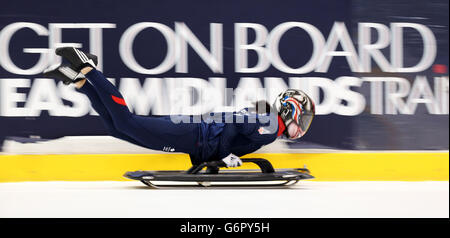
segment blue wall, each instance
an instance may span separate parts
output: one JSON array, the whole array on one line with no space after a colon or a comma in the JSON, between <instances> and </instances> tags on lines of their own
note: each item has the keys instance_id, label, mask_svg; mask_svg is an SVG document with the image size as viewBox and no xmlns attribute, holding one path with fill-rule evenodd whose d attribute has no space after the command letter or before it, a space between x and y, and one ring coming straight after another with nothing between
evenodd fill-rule
<instances>
[{"instance_id":1,"label":"blue wall","mask_svg":"<svg viewBox=\"0 0 450 238\"><path fill-rule=\"evenodd\" d=\"M268 82L278 82L277 77L287 85L296 85L305 91L316 90L316 104L323 106L321 114L316 117L308 134L300 142L288 144L294 148L321 148L406 150L415 149L425 150L448 149L448 1L321 1L279 1L257 0L235 1L186 1L176 0L154 1L139 0L133 1L60 1L44 4L38 1L15 0L3 3L0 12L0 117L0 141L9 138L24 141L33 141L37 137L48 139L71 135L102 135L106 133L98 116L73 110L73 114L56 113L57 109L47 110L38 110L46 107L45 102L55 100L44 96L47 82L37 73L22 73L8 66L8 58L16 68L28 69L36 66L41 54L24 52L24 48L49 48L51 40L55 35L54 23L107 23L111 26L102 30L102 41L94 41L103 53L103 72L122 87L129 82L123 78L137 78L143 84L150 78L161 78L166 90L170 90L167 78L182 80L186 78L199 78L211 83L211 77L219 77L230 88L235 88L249 78L255 78L268 90ZM222 71L213 71L192 48L188 45L187 72L179 71L175 65L156 74L150 74L139 72L128 65L124 56L120 54L120 43L131 28L141 22L151 22L168 27L173 34L177 34L175 23L184 23L207 50L212 48L210 37L212 23L221 24L222 34ZM293 71L283 70L273 53L266 50L267 58L271 64L259 72L239 72L236 67L236 23L255 23L267 30L264 48L279 28L290 23L311 26L319 32L324 41L322 45L303 29L296 27L291 28L283 34L276 49L285 65ZM329 46L331 53L339 51L349 53L348 43L353 47L357 64L362 64L361 31L363 23L379 24L381 33L372 28L367 35L372 39L366 44L385 43L378 51L392 69L381 66L379 61L371 59L370 67L365 69L351 66L351 57L334 56L326 70L320 69L324 59L318 59L314 69L307 72L293 72L312 59L314 45L318 45L317 52ZM138 33L132 45L132 55L143 68L151 69L159 65L167 55L167 44L162 34L153 28L148 28ZM64 43L81 43L87 52L93 47L89 40L94 34L87 29L63 29L61 35ZM70 96L63 96L60 87L55 95L63 106L72 107L77 100ZM22 28L10 34L12 26L19 26L21 21L25 27L30 22L37 30L40 25L45 33L39 35L30 28ZM248 50L248 68L254 67L262 58L254 51ZM409 68L417 65L426 54L431 58L423 64L427 67L407 72ZM247 44L254 42L257 34L249 28ZM51 58L43 55L44 66L52 63ZM403 67L393 63L400 56ZM168 108L171 103L167 95L163 93ZM317 89L320 83L327 83L326 88ZM315 85L311 90L300 85ZM13 99L20 94L25 100ZM435 40L423 42L427 36ZM409 23L403 26L395 23ZM139 97L135 100L147 100ZM31 96L33 89L36 96Z\"/></svg>"}]
</instances>

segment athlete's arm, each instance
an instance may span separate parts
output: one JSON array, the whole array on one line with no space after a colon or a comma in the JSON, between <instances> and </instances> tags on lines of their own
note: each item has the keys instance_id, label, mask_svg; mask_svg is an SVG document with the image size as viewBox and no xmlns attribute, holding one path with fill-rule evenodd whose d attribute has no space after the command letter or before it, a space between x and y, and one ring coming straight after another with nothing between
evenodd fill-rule
<instances>
[{"instance_id":1,"label":"athlete's arm","mask_svg":"<svg viewBox=\"0 0 450 238\"><path fill-rule=\"evenodd\" d=\"M257 129L257 123L250 123L246 120L242 123L236 123L238 122L231 123L227 123L224 128L224 129L221 134L220 145L218 151L218 157L222 159L230 155L231 153L231 149L232 143L236 136L241 135L248 136L255 132Z\"/></svg>"}]
</instances>

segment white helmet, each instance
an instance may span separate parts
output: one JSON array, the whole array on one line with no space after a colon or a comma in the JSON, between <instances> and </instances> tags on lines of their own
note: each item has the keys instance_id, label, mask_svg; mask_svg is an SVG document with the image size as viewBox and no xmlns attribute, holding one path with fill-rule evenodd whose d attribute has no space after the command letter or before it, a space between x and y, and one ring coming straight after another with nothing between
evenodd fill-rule
<instances>
[{"instance_id":1,"label":"white helmet","mask_svg":"<svg viewBox=\"0 0 450 238\"><path fill-rule=\"evenodd\" d=\"M273 108L277 111L283 122L286 128L284 134L290 139L297 139L305 135L310 126L312 121L315 114L315 107L314 103L310 97L300 90L294 89L288 89L278 95L274 103Z\"/></svg>"}]
</instances>

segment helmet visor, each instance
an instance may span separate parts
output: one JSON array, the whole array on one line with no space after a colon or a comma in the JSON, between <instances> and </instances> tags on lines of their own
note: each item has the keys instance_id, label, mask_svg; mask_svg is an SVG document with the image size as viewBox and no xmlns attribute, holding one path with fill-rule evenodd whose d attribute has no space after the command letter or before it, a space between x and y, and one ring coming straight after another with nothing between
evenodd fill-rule
<instances>
[{"instance_id":1,"label":"helmet visor","mask_svg":"<svg viewBox=\"0 0 450 238\"><path fill-rule=\"evenodd\" d=\"M312 120L314 116L313 114L302 114L300 118L299 117L299 122L298 124L296 121L292 121L287 127L287 131L289 139L296 139L300 138L305 135L309 128L311 124Z\"/></svg>"},{"instance_id":2,"label":"helmet visor","mask_svg":"<svg viewBox=\"0 0 450 238\"><path fill-rule=\"evenodd\" d=\"M296 139L301 137L305 134L304 133L301 128L296 122L292 121L288 126L287 128L287 132L289 139Z\"/></svg>"}]
</instances>

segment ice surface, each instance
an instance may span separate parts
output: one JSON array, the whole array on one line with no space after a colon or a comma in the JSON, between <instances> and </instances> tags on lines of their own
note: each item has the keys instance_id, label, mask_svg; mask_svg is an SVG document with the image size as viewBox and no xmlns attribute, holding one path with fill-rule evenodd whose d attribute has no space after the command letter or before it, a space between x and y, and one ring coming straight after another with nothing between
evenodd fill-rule
<instances>
[{"instance_id":1,"label":"ice surface","mask_svg":"<svg viewBox=\"0 0 450 238\"><path fill-rule=\"evenodd\" d=\"M149 188L137 181L128 182L38 182L0 183L0 217L193 217L223 217L227 218L252 217L381 217L449 217L449 182L325 182L303 181L293 187L265 189L259 188L195 188L155 189Z\"/></svg>"}]
</instances>

